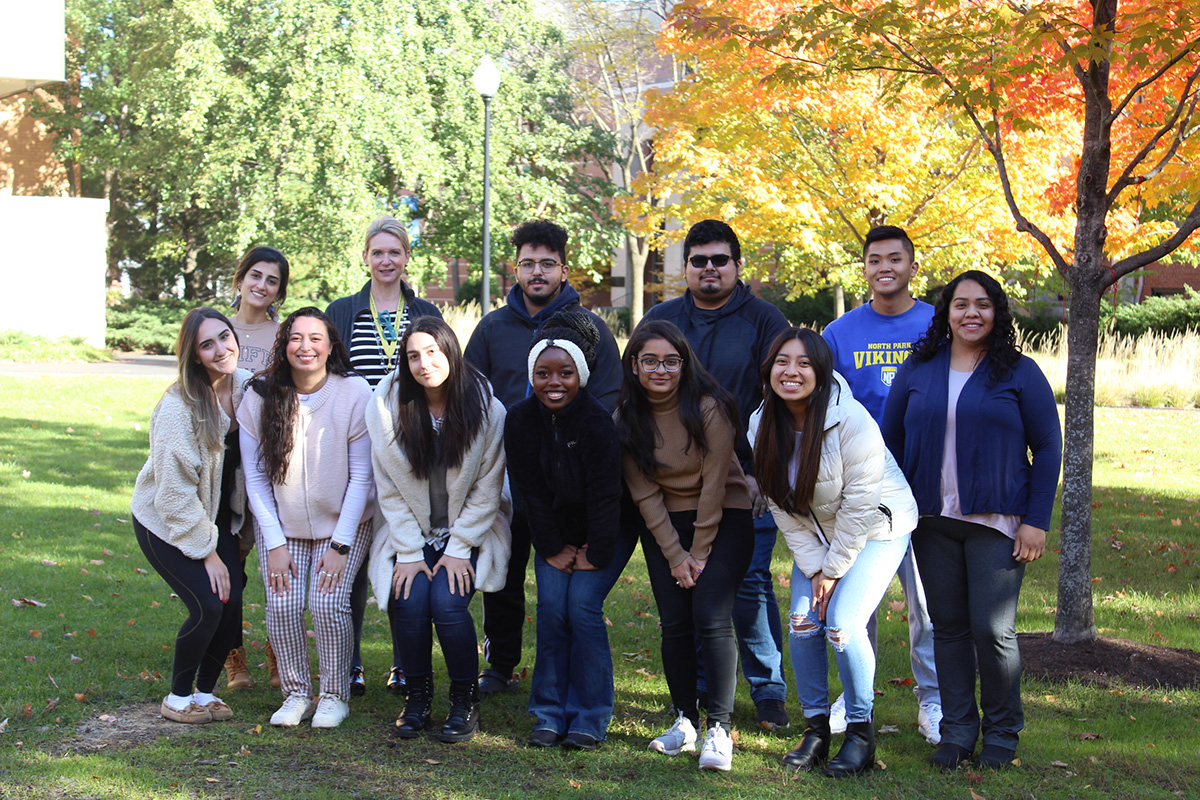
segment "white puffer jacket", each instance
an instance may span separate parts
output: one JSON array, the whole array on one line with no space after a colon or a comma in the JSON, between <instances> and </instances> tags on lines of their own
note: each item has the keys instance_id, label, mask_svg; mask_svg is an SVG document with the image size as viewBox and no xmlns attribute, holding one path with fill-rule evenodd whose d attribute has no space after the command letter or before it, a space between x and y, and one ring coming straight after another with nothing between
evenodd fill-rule
<instances>
[{"instance_id":1,"label":"white puffer jacket","mask_svg":"<svg viewBox=\"0 0 1200 800\"><path fill-rule=\"evenodd\" d=\"M796 566L809 578L819 571L832 578L840 578L847 572L868 540L891 540L910 533L918 523L916 502L903 474L885 445L878 425L862 405L855 399L842 376L834 372L835 381L826 415L820 467L810 514L790 515L768 501L777 525L793 553ZM762 412L761 406L750 418L749 440L754 443Z\"/></svg>"}]
</instances>

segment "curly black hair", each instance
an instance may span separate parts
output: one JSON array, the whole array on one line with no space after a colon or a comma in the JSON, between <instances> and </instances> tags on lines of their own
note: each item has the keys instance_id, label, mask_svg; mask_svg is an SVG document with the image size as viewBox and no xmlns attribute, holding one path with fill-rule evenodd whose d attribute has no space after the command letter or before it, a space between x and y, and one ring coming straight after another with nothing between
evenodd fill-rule
<instances>
[{"instance_id":1,"label":"curly black hair","mask_svg":"<svg viewBox=\"0 0 1200 800\"><path fill-rule=\"evenodd\" d=\"M976 270L968 270L955 277L943 289L937 301L933 318L924 335L912 345L912 360L918 363L932 360L941 348L950 342L951 336L948 317L951 303L958 287L963 281L973 281L984 289L992 303L994 312L993 327L986 340L987 359L990 363L988 377L990 383L994 384L1006 378L1021 358L1021 349L1016 342L1016 334L1013 317L1007 296L999 282L986 273Z\"/></svg>"},{"instance_id":2,"label":"curly black hair","mask_svg":"<svg viewBox=\"0 0 1200 800\"><path fill-rule=\"evenodd\" d=\"M539 341L550 339L569 341L579 347L584 356L589 372L596 369L596 351L600 338L599 332L587 313L577 308L571 307L560 311L551 316L539 330L532 341L531 346Z\"/></svg>"},{"instance_id":3,"label":"curly black hair","mask_svg":"<svg viewBox=\"0 0 1200 800\"><path fill-rule=\"evenodd\" d=\"M523 222L511 232L510 243L518 255L523 245L540 246L545 247L557 253L562 262L566 264L567 256L568 234L565 228L548 220L540 219Z\"/></svg>"}]
</instances>

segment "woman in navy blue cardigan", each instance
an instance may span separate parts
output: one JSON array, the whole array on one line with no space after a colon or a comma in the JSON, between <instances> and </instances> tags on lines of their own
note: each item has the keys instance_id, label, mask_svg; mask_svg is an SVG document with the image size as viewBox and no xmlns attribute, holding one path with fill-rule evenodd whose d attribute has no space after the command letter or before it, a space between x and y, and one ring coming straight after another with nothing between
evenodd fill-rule
<instances>
[{"instance_id":1,"label":"woman in navy blue cardigan","mask_svg":"<svg viewBox=\"0 0 1200 800\"><path fill-rule=\"evenodd\" d=\"M997 280L974 269L958 276L944 288L929 328L894 377L881 426L886 443L901 466L917 500L920 521L911 541L919 570L938 579L926 581L943 709L940 744L930 763L950 770L971 759L981 728L980 712L975 704L975 675L978 668L983 742L978 764L996 770L1012 763L1023 720L1020 692L1020 661L1015 630L1017 601L1025 565L1043 555L1061 466L1062 439L1053 391L1035 362L1019 353L1007 297Z\"/></svg>"}]
</instances>

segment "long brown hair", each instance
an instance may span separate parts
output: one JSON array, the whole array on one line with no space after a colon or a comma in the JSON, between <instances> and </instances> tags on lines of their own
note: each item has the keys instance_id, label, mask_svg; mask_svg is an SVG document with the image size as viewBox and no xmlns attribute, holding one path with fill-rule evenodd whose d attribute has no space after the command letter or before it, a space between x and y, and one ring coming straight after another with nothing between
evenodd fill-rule
<instances>
[{"instance_id":1,"label":"long brown hair","mask_svg":"<svg viewBox=\"0 0 1200 800\"><path fill-rule=\"evenodd\" d=\"M820 465L825 419L834 381L832 352L823 338L811 329L791 327L776 337L760 367L764 399L763 409L754 445L754 469L760 490L785 512L791 514L807 514L814 496ZM797 339L804 347L816 378L816 386L808 398L802 428L796 480L794 486L789 480L790 466L795 456L795 440L792 414L782 399L770 388L770 376L776 358L786 343Z\"/></svg>"},{"instance_id":2,"label":"long brown hair","mask_svg":"<svg viewBox=\"0 0 1200 800\"><path fill-rule=\"evenodd\" d=\"M393 388L392 401L396 431L395 441L401 447L417 478L424 480L435 466L459 468L465 454L479 433L490 410L488 385L483 376L465 360L453 329L439 317L428 315L419 317L410 323L399 343L399 349L403 357L398 360ZM415 332L430 335L447 359L449 371L445 384L447 400L440 432L434 431L424 388L414 377L408 363L407 344Z\"/></svg>"},{"instance_id":3,"label":"long brown hair","mask_svg":"<svg viewBox=\"0 0 1200 800\"><path fill-rule=\"evenodd\" d=\"M268 318L276 321L286 298L290 271L289 263L285 256L277 249L265 246L256 246L248 250L237 266L232 283L235 296L232 306L236 310L240 305L240 297L241 285L249 271L256 264L262 262L273 264L279 269L279 286L276 298L268 308Z\"/></svg>"},{"instance_id":4,"label":"long brown hair","mask_svg":"<svg viewBox=\"0 0 1200 800\"><path fill-rule=\"evenodd\" d=\"M640 382L636 362L648 341L657 337L667 341L683 359L678 386L679 416L688 437L684 453L695 443L702 455L707 453L708 445L704 427L702 401L705 396L712 397L717 409L737 431L741 424L734 399L711 375L699 361L684 334L673 323L663 320L644 320L635 329L626 347L622 361L624 368L623 381L617 407L617 431L620 445L632 458L644 476L652 480L661 464L654 455L660 436L646 391Z\"/></svg>"},{"instance_id":5,"label":"long brown hair","mask_svg":"<svg viewBox=\"0 0 1200 800\"><path fill-rule=\"evenodd\" d=\"M298 309L288 316L279 329L268 366L265 370L256 373L249 385L263 400L259 430L259 442L262 466L273 484L284 484L293 447L298 400L291 366L287 357L287 348L293 325L297 319L307 317L316 318L324 324L331 347L325 367L328 374L346 376L354 374L346 350L330 320L316 307L309 306Z\"/></svg>"},{"instance_id":6,"label":"long brown hair","mask_svg":"<svg viewBox=\"0 0 1200 800\"><path fill-rule=\"evenodd\" d=\"M204 321L210 319L220 320L229 328L236 342L237 334L228 318L218 311L210 307L198 307L188 312L181 325L175 346L175 353L177 357L178 379L167 391L175 390L191 411L196 421L201 439L210 450L223 449L223 433L220 421L221 413L218 399L207 370L200 361L198 353L199 337L199 328Z\"/></svg>"}]
</instances>

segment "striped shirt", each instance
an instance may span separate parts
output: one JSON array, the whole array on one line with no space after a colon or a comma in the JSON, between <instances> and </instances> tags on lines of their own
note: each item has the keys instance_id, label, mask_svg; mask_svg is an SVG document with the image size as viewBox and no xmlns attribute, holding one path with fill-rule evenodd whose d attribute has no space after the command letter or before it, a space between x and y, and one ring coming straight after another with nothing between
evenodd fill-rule
<instances>
[{"instance_id":1,"label":"striped shirt","mask_svg":"<svg viewBox=\"0 0 1200 800\"><path fill-rule=\"evenodd\" d=\"M359 374L366 379L373 389L389 372L389 367L386 354L381 344L374 320L369 309L365 309L355 317L349 347L349 356L352 368ZM406 305L395 328L398 337L402 338L410 321L408 305ZM391 368L394 368L403 356L397 349L393 355Z\"/></svg>"}]
</instances>

